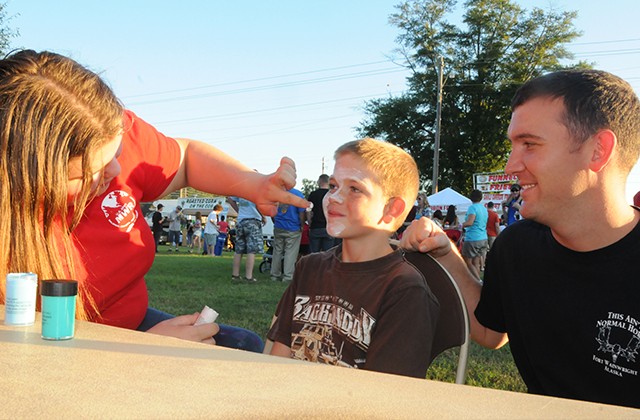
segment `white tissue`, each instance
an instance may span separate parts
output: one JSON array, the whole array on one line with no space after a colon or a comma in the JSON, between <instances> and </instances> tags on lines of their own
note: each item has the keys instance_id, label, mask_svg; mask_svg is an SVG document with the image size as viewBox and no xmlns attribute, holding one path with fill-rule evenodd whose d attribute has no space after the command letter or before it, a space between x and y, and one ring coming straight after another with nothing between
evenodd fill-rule
<instances>
[{"instance_id":1,"label":"white tissue","mask_svg":"<svg viewBox=\"0 0 640 420\"><path fill-rule=\"evenodd\" d=\"M194 326L195 326L208 323L214 323L217 318L219 314L214 310L205 305L194 324Z\"/></svg>"}]
</instances>

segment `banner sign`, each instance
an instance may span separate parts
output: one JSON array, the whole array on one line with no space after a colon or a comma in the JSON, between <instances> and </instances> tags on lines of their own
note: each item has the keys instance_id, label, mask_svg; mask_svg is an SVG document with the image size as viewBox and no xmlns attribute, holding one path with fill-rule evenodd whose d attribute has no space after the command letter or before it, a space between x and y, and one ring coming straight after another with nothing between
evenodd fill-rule
<instances>
[{"instance_id":1,"label":"banner sign","mask_svg":"<svg viewBox=\"0 0 640 420\"><path fill-rule=\"evenodd\" d=\"M477 173L473 175L474 189L480 190L483 194L483 198L482 203L485 204L490 201L494 202L499 209L501 202L507 199L510 193L510 189L513 184L517 183L517 177L513 175L508 175L501 171L502 172L495 172Z\"/></svg>"},{"instance_id":2,"label":"banner sign","mask_svg":"<svg viewBox=\"0 0 640 420\"><path fill-rule=\"evenodd\" d=\"M224 208L225 202L224 197L217 197L197 198L191 197L184 199L183 204L182 203L183 210L188 210L201 211L205 210L210 211L212 210L215 204L221 204Z\"/></svg>"}]
</instances>

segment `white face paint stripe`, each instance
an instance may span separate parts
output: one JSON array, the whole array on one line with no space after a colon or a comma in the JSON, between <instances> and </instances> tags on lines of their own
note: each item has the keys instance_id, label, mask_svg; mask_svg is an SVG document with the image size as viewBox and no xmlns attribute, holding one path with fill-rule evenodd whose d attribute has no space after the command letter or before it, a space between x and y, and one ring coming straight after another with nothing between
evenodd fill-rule
<instances>
[{"instance_id":1,"label":"white face paint stripe","mask_svg":"<svg viewBox=\"0 0 640 420\"><path fill-rule=\"evenodd\" d=\"M329 216L328 211L328 207L331 203L338 205L343 204L353 183L359 184L361 189L365 192L370 191L372 182L367 173L355 168L343 167L338 163L339 157L330 180L330 183L334 182L336 189L328 191L323 200L323 209L327 223L327 233L332 236L339 237L345 230L347 226L341 221L337 221Z\"/></svg>"},{"instance_id":2,"label":"white face paint stripe","mask_svg":"<svg viewBox=\"0 0 640 420\"><path fill-rule=\"evenodd\" d=\"M330 201L342 203L332 196L331 197L329 191L325 196L322 203L323 205L323 209L327 223L326 226L327 232L330 236L337 237L345 230L346 226L342 223L337 222L329 217L328 210L328 205Z\"/></svg>"}]
</instances>

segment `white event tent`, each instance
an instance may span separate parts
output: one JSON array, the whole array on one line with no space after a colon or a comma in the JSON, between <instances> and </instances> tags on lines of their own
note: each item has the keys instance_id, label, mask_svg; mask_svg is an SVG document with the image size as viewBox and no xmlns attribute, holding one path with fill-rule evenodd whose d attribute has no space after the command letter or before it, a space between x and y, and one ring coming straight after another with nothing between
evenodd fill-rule
<instances>
[{"instance_id":1,"label":"white event tent","mask_svg":"<svg viewBox=\"0 0 640 420\"><path fill-rule=\"evenodd\" d=\"M439 209L446 213L448 206L452 205L456 206L457 213L465 213L472 203L470 199L459 193L451 188L446 188L441 191L429 196L428 197L429 206L434 210Z\"/></svg>"}]
</instances>

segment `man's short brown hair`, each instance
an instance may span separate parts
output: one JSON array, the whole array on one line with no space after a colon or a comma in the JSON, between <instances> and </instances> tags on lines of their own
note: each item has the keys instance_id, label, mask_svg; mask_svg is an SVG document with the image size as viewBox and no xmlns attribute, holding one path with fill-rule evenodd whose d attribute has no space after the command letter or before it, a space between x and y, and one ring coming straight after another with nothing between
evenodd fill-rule
<instances>
[{"instance_id":1,"label":"man's short brown hair","mask_svg":"<svg viewBox=\"0 0 640 420\"><path fill-rule=\"evenodd\" d=\"M574 141L579 146L600 130L609 129L617 135L620 167L627 172L634 166L640 153L640 101L631 86L624 80L612 74L597 70L565 70L547 74L530 80L518 89L512 101L512 110L534 98L547 97L553 99L562 98L565 108L563 121Z\"/></svg>"}]
</instances>

